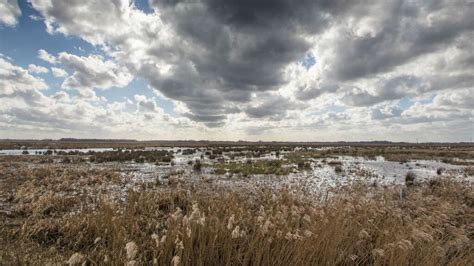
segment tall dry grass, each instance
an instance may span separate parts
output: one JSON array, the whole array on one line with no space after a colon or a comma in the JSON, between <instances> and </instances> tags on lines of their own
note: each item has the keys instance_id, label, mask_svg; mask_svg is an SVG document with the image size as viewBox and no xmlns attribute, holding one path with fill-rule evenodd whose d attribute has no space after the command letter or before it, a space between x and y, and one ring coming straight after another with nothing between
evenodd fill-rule
<instances>
[{"instance_id":1,"label":"tall dry grass","mask_svg":"<svg viewBox=\"0 0 474 266\"><path fill-rule=\"evenodd\" d=\"M130 192L126 205L118 205L103 198L97 210L59 216L44 216L23 220L19 228L8 233L8 244L0 254L4 264L23 263L43 264L47 262L68 262L72 264L109 265L123 264L132 265L308 265L384 264L393 265L467 265L474 261L473 233L474 229L474 198L472 186L440 179L408 187L368 187L355 185L320 195L309 195L298 191L261 189L247 191L219 187L209 184L191 187L177 187L156 191ZM40 256L31 256L30 252L36 252Z\"/></svg>"}]
</instances>

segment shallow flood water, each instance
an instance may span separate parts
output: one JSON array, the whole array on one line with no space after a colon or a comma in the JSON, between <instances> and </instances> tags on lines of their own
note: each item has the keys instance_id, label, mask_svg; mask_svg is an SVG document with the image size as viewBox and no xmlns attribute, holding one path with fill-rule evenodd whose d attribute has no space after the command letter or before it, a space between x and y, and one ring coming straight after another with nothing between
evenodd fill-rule
<instances>
[{"instance_id":1,"label":"shallow flood water","mask_svg":"<svg viewBox=\"0 0 474 266\"><path fill-rule=\"evenodd\" d=\"M363 157L343 156L330 158L318 159L311 159L311 169L302 170L289 174L309 178L314 178L331 180L338 179L356 179L360 177L376 180L382 180L386 183L402 183L407 172L411 171L421 178L429 178L437 175L437 170L441 168L445 174L456 177L464 176L463 166L451 164L433 160L417 160L405 162L388 161L379 155L374 161ZM233 151L225 151L211 159L209 154L213 149L208 147L195 148L179 147L145 147L144 151L168 151L173 153L173 164L167 163L156 164L127 162L123 163L111 163L120 168L124 175L132 175L133 180L140 180L145 181L158 179L162 181L174 173L179 172L192 177L203 176L215 178L213 165L217 162L231 163L235 162L240 163L248 161L275 160L285 160L284 156L288 151L280 150L278 155L274 152L269 152L254 156L245 151L237 153ZM10 149L8 150L0 150L0 155L24 155L24 151L28 151L28 155L43 155L50 149ZM84 149L55 149L53 154L62 153L77 152L85 154L92 152L107 152L117 150L112 148L88 148ZM327 163L331 161L337 161L342 163L343 172L335 173L334 167ZM191 164L197 160L205 165L200 172L193 171ZM323 147L324 151L332 147ZM229 174L220 176L228 178ZM185 153L192 149L192 153ZM298 146L294 150L299 150Z\"/></svg>"},{"instance_id":2,"label":"shallow flood water","mask_svg":"<svg viewBox=\"0 0 474 266\"><path fill-rule=\"evenodd\" d=\"M28 168L69 167L79 167L90 170L96 169L119 173L120 182L111 182L103 185L104 191L109 195L120 200L126 200L129 189L138 190L144 187L158 185L160 186L182 181L191 182L200 182L205 181L220 186L254 189L259 186L278 188L285 187L304 187L310 192L319 192L357 182L362 182L368 185L397 185L404 184L407 172L413 172L419 181L439 176L439 168L442 176L467 181L472 184L474 177L465 172L466 166L447 163L435 160L413 160L404 162L390 161L380 156L370 159L364 157L344 156L330 156L319 158L304 158L309 166L300 168L289 160L287 155L292 152L291 150L254 151L243 149L215 151L216 147L202 147L198 148L178 147L148 147L143 149L135 149L135 151L165 151L172 156L172 162L137 162L131 161L119 162L115 161L98 163L87 160L96 153L118 151L112 148L64 149L56 149L52 155L67 154L76 154L82 160L74 165L64 164L62 156L53 156L54 160L45 160L47 164L33 163L34 160L39 161L36 156L25 157L24 149L6 150L0 150L0 154L6 157L21 155L17 158L32 158L20 161ZM254 174L246 175L239 172L234 173L229 169L231 164L258 164L266 161L280 161L280 167L289 170L283 174ZM13 205L9 200L10 194L1 194L0 199L0 211L10 211ZM28 149L29 155L43 155L49 149ZM197 160L203 165L197 170L193 167ZM325 147L321 150L327 150L332 148ZM121 152L129 150L121 148ZM292 151L299 151L295 147ZM1 179L0 184L5 180Z\"/></svg>"},{"instance_id":3,"label":"shallow flood water","mask_svg":"<svg viewBox=\"0 0 474 266\"><path fill-rule=\"evenodd\" d=\"M304 183L310 190L319 190L329 187L335 187L357 181L362 181L368 184L404 184L407 172L414 172L419 181L438 176L437 170L442 168L442 175L473 181L473 176L467 176L464 172L464 166L445 163L434 160L416 160L403 163L394 161L387 161L382 156L372 160L361 157L343 156L312 160L310 169L297 170L296 166L289 174L280 176L272 174L256 174L246 178L240 174L227 173L223 174L214 174L215 169L213 165L219 161L226 163L267 160L274 160L279 159L285 161L282 155L276 156L273 151L255 158L251 158L244 156L235 156L230 153L224 153L214 159L210 159L205 155L206 149L202 149L193 154L184 154L178 149L174 149L174 165L164 163L160 164L140 163L129 162L117 164L126 179L130 181L129 187L139 184L156 182L167 183L170 176L179 175L188 181L205 179L221 184L238 186L251 180L255 184L261 184L274 187L296 184L300 185ZM190 163L200 159L204 166L200 171L195 171ZM336 172L334 167L328 163L332 161L341 162L342 172Z\"/></svg>"},{"instance_id":4,"label":"shallow flood water","mask_svg":"<svg viewBox=\"0 0 474 266\"><path fill-rule=\"evenodd\" d=\"M56 153L61 152L65 153L74 152L84 153L95 152L101 152L112 151L115 149L111 148L85 148L81 149L29 149L8 149L0 150L0 155L41 155L45 154L49 151ZM27 154L24 153L27 152Z\"/></svg>"}]
</instances>

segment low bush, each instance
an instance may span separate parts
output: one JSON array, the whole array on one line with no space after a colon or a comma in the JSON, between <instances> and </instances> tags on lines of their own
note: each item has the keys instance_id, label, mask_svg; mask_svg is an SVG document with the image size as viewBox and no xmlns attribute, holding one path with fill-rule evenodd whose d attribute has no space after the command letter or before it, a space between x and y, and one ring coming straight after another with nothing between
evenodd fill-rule
<instances>
[{"instance_id":1,"label":"low bush","mask_svg":"<svg viewBox=\"0 0 474 266\"><path fill-rule=\"evenodd\" d=\"M405 184L406 186L410 186L414 185L416 177L416 174L414 172L410 171L408 171L405 176Z\"/></svg>"},{"instance_id":2,"label":"low bush","mask_svg":"<svg viewBox=\"0 0 474 266\"><path fill-rule=\"evenodd\" d=\"M196 160L193 165L193 169L196 171L201 171L202 165L200 160Z\"/></svg>"}]
</instances>

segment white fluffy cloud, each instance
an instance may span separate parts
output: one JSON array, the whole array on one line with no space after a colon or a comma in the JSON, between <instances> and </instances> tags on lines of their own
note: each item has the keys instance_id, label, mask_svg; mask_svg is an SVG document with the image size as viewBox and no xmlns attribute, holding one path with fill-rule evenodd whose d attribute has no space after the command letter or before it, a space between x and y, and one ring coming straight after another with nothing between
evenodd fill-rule
<instances>
[{"instance_id":1,"label":"white fluffy cloud","mask_svg":"<svg viewBox=\"0 0 474 266\"><path fill-rule=\"evenodd\" d=\"M2 23L6 25L11 27L16 25L18 22L17 18L21 15L21 11L18 5L17 0L0 0L0 23Z\"/></svg>"},{"instance_id":2,"label":"white fluffy cloud","mask_svg":"<svg viewBox=\"0 0 474 266\"><path fill-rule=\"evenodd\" d=\"M5 105L13 99L20 98L29 105L34 106L47 102L48 100L40 91L48 88L48 85L41 79L33 76L24 68L14 65L10 62L0 57L0 101Z\"/></svg>"},{"instance_id":3,"label":"white fluffy cloud","mask_svg":"<svg viewBox=\"0 0 474 266\"><path fill-rule=\"evenodd\" d=\"M142 95L134 95L134 99L137 103L137 110L140 112L154 112L163 113L163 110L156 105L155 99L148 99L146 96Z\"/></svg>"},{"instance_id":4,"label":"white fluffy cloud","mask_svg":"<svg viewBox=\"0 0 474 266\"><path fill-rule=\"evenodd\" d=\"M66 68L72 70L73 74L67 78L61 86L65 88L82 89L98 88L101 89L109 89L113 87L124 87L131 81L133 77L126 68L118 65L112 61L106 60L101 56L97 55L92 55L85 57L81 57L63 52L58 55L58 59Z\"/></svg>"},{"instance_id":5,"label":"white fluffy cloud","mask_svg":"<svg viewBox=\"0 0 474 266\"><path fill-rule=\"evenodd\" d=\"M39 49L41 50L38 50L38 58L51 64L56 64L57 62L57 61L56 57L53 56L43 49Z\"/></svg>"},{"instance_id":6,"label":"white fluffy cloud","mask_svg":"<svg viewBox=\"0 0 474 266\"><path fill-rule=\"evenodd\" d=\"M137 137L142 138L158 133L165 138L171 138L180 135L184 138L186 133L180 129L190 122L185 119L171 118L164 114L163 110L157 106L154 99L148 99L144 96L137 95L135 98L140 109L139 112L128 112L126 108L133 107L127 101L110 103L93 101L77 96L71 96L65 91L60 91L47 97L42 91L48 88L44 81L31 75L28 70L15 65L0 56L0 134L4 137L26 137L34 131L33 137L38 138L69 136L79 137L89 135L93 132L94 136L102 137L115 136L126 137L133 133Z\"/></svg>"},{"instance_id":7,"label":"white fluffy cloud","mask_svg":"<svg viewBox=\"0 0 474 266\"><path fill-rule=\"evenodd\" d=\"M21 91L25 91L33 89L45 89L48 87L42 79L33 76L25 69L18 66L14 65L6 59L0 57L0 95L9 95Z\"/></svg>"},{"instance_id":8,"label":"white fluffy cloud","mask_svg":"<svg viewBox=\"0 0 474 266\"><path fill-rule=\"evenodd\" d=\"M452 92L446 92L438 95L434 98L433 103L437 106L448 106L452 107L459 108L474 110L474 87L469 89L460 90Z\"/></svg>"},{"instance_id":9,"label":"white fluffy cloud","mask_svg":"<svg viewBox=\"0 0 474 266\"><path fill-rule=\"evenodd\" d=\"M30 64L28 67L28 71L32 73L38 74L42 74L50 72L49 71L48 69L42 66L34 65L35 64Z\"/></svg>"},{"instance_id":10,"label":"white fluffy cloud","mask_svg":"<svg viewBox=\"0 0 474 266\"><path fill-rule=\"evenodd\" d=\"M66 77L68 74L64 69L60 68L53 67L52 66L51 71L54 77Z\"/></svg>"}]
</instances>

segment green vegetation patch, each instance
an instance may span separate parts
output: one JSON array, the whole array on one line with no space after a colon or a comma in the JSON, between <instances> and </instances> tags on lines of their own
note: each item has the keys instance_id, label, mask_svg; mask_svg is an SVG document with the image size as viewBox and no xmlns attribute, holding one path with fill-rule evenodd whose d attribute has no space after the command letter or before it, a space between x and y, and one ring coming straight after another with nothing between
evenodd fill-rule
<instances>
[{"instance_id":1,"label":"green vegetation patch","mask_svg":"<svg viewBox=\"0 0 474 266\"><path fill-rule=\"evenodd\" d=\"M234 174L241 174L245 176L263 174L287 175L294 169L283 164L283 161L279 160L263 160L261 161L254 161L238 162L222 163L218 163L214 165L215 169L214 174L224 174L228 172Z\"/></svg>"},{"instance_id":2,"label":"green vegetation patch","mask_svg":"<svg viewBox=\"0 0 474 266\"><path fill-rule=\"evenodd\" d=\"M137 163L146 163L144 162L155 163L161 162L170 163L173 157L173 154L169 152L164 150L152 151L129 151L112 151L92 153L89 158L89 161L94 163L113 162L121 162L134 161Z\"/></svg>"}]
</instances>

